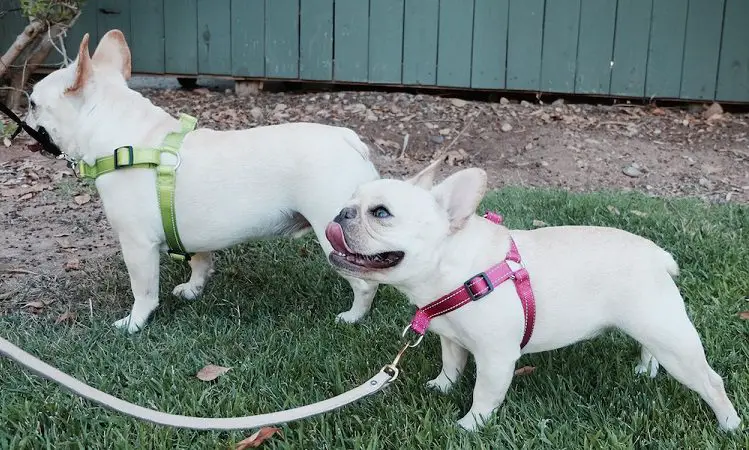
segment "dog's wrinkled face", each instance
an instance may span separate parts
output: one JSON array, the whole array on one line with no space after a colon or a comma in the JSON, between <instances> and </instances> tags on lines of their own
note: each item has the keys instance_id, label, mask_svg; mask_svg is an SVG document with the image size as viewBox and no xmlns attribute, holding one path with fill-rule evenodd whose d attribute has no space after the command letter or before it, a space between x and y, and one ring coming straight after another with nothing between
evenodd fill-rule
<instances>
[{"instance_id":1,"label":"dog's wrinkled face","mask_svg":"<svg viewBox=\"0 0 749 450\"><path fill-rule=\"evenodd\" d=\"M413 178L405 181L382 179L362 185L326 229L326 236L334 250L328 257L332 264L357 277L392 284L413 278L438 264L438 256L442 244L451 234L460 229L474 212L485 191L486 175L482 169L466 169L451 176L437 186L433 186L434 176L440 164L436 161Z\"/></svg>"},{"instance_id":2,"label":"dog's wrinkled face","mask_svg":"<svg viewBox=\"0 0 749 450\"><path fill-rule=\"evenodd\" d=\"M131 73L131 65L130 52L123 35L119 30L111 30L103 36L92 57L89 53L89 37L87 33L81 41L77 58L71 65L53 72L37 83L34 87L31 95L28 113L25 119L30 126L37 129L43 128L57 145L71 157L80 157L76 148L74 136L79 127L79 121L82 114L88 114L95 105L91 103L92 92L98 85L105 89L108 82L125 84Z\"/></svg>"}]
</instances>

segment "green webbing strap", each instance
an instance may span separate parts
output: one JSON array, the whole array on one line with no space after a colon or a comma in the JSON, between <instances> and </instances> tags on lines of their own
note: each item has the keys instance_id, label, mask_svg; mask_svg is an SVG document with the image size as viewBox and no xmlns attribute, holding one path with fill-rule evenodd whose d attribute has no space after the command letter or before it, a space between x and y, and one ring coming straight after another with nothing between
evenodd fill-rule
<instances>
[{"instance_id":1,"label":"green webbing strap","mask_svg":"<svg viewBox=\"0 0 749 450\"><path fill-rule=\"evenodd\" d=\"M178 160L175 166L161 164L156 167L158 196L163 225L169 250L169 255L175 260L189 260L190 256L181 243L177 229L174 202L176 171L180 161L179 150L186 134L194 129L196 124L196 119L183 113L180 117L181 130L177 132L172 132L167 135L162 144L161 151L174 154Z\"/></svg>"},{"instance_id":2,"label":"green webbing strap","mask_svg":"<svg viewBox=\"0 0 749 450\"><path fill-rule=\"evenodd\" d=\"M163 226L169 250L169 255L175 260L189 260L191 256L182 245L177 229L174 202L176 170L180 163L179 150L186 135L196 127L197 119L185 114L180 114L180 132L170 132L165 138L161 146L155 149L126 146L115 149L112 156L97 159L93 166L89 165L82 161L78 164L81 177L94 179L106 173L123 168L155 168L157 176L157 191ZM176 164L172 165L162 164L162 153L169 153L174 156Z\"/></svg>"}]
</instances>

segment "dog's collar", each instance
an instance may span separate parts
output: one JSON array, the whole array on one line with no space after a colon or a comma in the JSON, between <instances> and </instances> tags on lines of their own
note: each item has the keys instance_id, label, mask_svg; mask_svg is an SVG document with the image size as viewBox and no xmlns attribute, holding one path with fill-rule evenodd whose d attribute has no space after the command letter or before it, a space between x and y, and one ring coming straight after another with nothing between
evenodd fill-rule
<instances>
[{"instance_id":1,"label":"dog's collar","mask_svg":"<svg viewBox=\"0 0 749 450\"><path fill-rule=\"evenodd\" d=\"M157 192L164 230L171 257L178 260L189 260L191 255L184 249L177 230L174 200L176 171L181 161L179 150L186 135L195 129L197 123L197 119L186 114L180 114L180 131L168 133L159 148L146 148L126 146L116 148L111 156L99 158L91 165L79 160L78 168L81 177L94 179L107 173L126 168L156 168ZM176 162L172 164L167 164L163 157L165 153L170 155Z\"/></svg>"},{"instance_id":2,"label":"dog's collar","mask_svg":"<svg viewBox=\"0 0 749 450\"><path fill-rule=\"evenodd\" d=\"M460 287L417 310L409 326L414 331L423 336L433 318L450 312L484 297L493 291L495 287L508 280L513 280L524 311L525 324L524 333L519 347L523 348L531 338L535 322L535 298L531 287L529 275L523 264L518 250L514 240L510 237L510 248L504 260L467 280ZM502 216L488 210L483 217L497 224L502 224ZM513 270L507 262L512 261L520 265L519 269Z\"/></svg>"}]
</instances>

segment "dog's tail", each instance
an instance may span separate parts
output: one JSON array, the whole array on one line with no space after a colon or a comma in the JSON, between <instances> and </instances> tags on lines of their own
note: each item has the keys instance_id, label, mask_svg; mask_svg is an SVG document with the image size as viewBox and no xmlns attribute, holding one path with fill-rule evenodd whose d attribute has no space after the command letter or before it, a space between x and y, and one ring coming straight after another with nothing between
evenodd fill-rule
<instances>
[{"instance_id":1,"label":"dog's tail","mask_svg":"<svg viewBox=\"0 0 749 450\"><path fill-rule=\"evenodd\" d=\"M346 143L357 151L362 157L365 161L370 161L370 151L369 147L365 144L353 130L346 128L342 130L344 131L343 138Z\"/></svg>"}]
</instances>

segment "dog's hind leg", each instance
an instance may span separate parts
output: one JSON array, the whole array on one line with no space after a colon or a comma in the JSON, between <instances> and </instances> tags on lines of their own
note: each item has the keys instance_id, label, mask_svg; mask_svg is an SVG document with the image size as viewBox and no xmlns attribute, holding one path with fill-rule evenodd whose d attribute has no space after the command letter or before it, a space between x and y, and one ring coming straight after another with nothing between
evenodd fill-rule
<instances>
[{"instance_id":1,"label":"dog's hind leg","mask_svg":"<svg viewBox=\"0 0 749 450\"><path fill-rule=\"evenodd\" d=\"M698 334L687 315L680 297L677 291L677 298L655 299L647 302L647 312L637 311L623 321L621 329L645 346L667 371L678 381L698 393L701 397L712 409L721 427L726 430L734 430L740 425L740 419L725 390L723 380L710 366L706 359L704 350Z\"/></svg>"},{"instance_id":2,"label":"dog's hind leg","mask_svg":"<svg viewBox=\"0 0 749 450\"><path fill-rule=\"evenodd\" d=\"M123 257L129 273L134 301L130 314L122 319L116 321L113 325L130 333L138 331L143 328L150 315L157 307L159 303L159 251L158 244L140 241L132 236L122 237L120 239Z\"/></svg>"},{"instance_id":3,"label":"dog's hind leg","mask_svg":"<svg viewBox=\"0 0 749 450\"><path fill-rule=\"evenodd\" d=\"M191 269L191 275L189 280L185 283L177 285L172 292L175 296L188 300L194 300L201 294L208 279L213 273L213 260L211 252L201 252L193 255L189 262Z\"/></svg>"},{"instance_id":4,"label":"dog's hind leg","mask_svg":"<svg viewBox=\"0 0 749 450\"><path fill-rule=\"evenodd\" d=\"M641 355L640 362L636 365L635 370L635 374L645 374L647 373L650 378L654 378L657 375L659 367L659 363L646 347L642 345L641 350Z\"/></svg>"}]
</instances>

